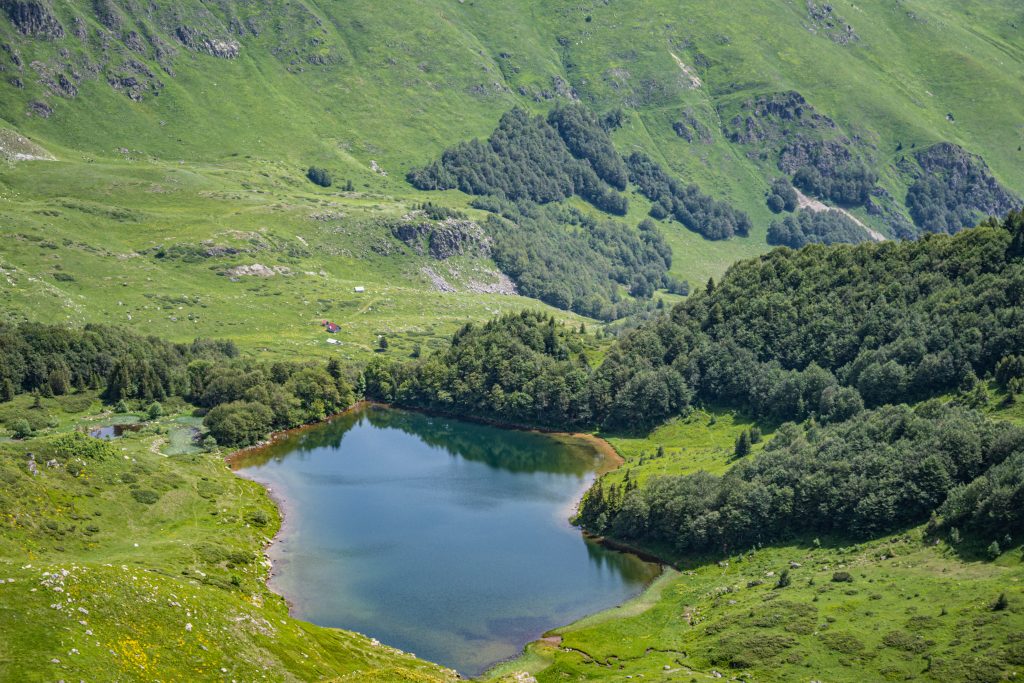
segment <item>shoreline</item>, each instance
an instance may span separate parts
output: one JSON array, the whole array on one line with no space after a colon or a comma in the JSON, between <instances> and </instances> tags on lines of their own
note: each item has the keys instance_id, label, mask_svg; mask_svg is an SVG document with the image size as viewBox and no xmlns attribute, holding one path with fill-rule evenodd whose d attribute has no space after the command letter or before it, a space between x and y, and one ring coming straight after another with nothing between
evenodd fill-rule
<instances>
[{"instance_id":1,"label":"shoreline","mask_svg":"<svg viewBox=\"0 0 1024 683\"><path fill-rule=\"evenodd\" d=\"M561 439L569 439L586 443L600 456L601 465L594 470L594 476L577 498L570 503L567 509L576 512L583 496L600 476L623 465L626 461L607 440L595 434L583 432L569 432L472 416L464 416L437 410L398 407L382 402L362 400L357 402L345 410L331 415L319 421L271 433L268 439L255 445L237 450L223 457L225 462L234 475L261 486L278 511L280 523L274 534L262 548L265 565L268 569L264 584L269 592L280 597L284 601L289 617L300 619L294 615L295 605L291 600L271 586L277 566L269 555L270 548L281 541L289 518L290 503L285 495L259 480L242 474L240 465L246 458L296 435L324 425L346 415L375 408L402 410L505 429L546 435ZM644 562L657 565L660 571L634 598L645 593L665 572L666 567L673 570L671 563L641 549L580 529L581 537L615 552L633 555ZM527 645L543 640L543 633L541 638L525 642L519 655L491 664L485 672L507 661L513 661L522 655Z\"/></svg>"},{"instance_id":2,"label":"shoreline","mask_svg":"<svg viewBox=\"0 0 1024 683\"><path fill-rule=\"evenodd\" d=\"M329 415L322 420L270 433L269 438L254 445L235 450L224 457L224 462L234 471L238 471L236 465L245 458L295 435L324 425L346 415L374 406L391 407L386 405L370 401L358 401L345 410Z\"/></svg>"}]
</instances>

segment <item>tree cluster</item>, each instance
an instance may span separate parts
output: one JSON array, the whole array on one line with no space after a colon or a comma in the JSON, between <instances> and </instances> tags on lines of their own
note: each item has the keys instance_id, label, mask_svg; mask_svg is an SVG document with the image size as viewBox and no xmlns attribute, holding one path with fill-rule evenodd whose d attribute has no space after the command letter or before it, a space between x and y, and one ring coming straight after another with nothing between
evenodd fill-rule
<instances>
[{"instance_id":1,"label":"tree cluster","mask_svg":"<svg viewBox=\"0 0 1024 683\"><path fill-rule=\"evenodd\" d=\"M803 535L838 535L863 539L922 523L940 509L952 521L990 536L994 529L1020 529L1022 520L1024 430L992 421L973 411L929 401L916 409L896 405L863 412L847 422L827 426L786 424L766 447L764 453L737 463L722 477L702 472L690 475L659 477L638 488L591 489L580 506L579 521L588 529L636 542L667 545L677 552L714 551L725 553Z\"/></svg>"},{"instance_id":2,"label":"tree cluster","mask_svg":"<svg viewBox=\"0 0 1024 683\"><path fill-rule=\"evenodd\" d=\"M197 340L190 344L172 344L153 337L144 337L117 327L91 324L79 329L37 323L25 323L20 325L0 326L0 400L9 400L19 393L38 393L44 396L64 395L82 389L103 389L107 398L113 402L125 398L149 401L158 400L187 391L186 365L193 360L202 358L223 361L237 356L237 350L232 342Z\"/></svg>"},{"instance_id":3,"label":"tree cluster","mask_svg":"<svg viewBox=\"0 0 1024 683\"><path fill-rule=\"evenodd\" d=\"M306 174L308 179L315 184L321 187L330 187L333 182L330 172L325 168L313 166L308 169Z\"/></svg>"},{"instance_id":4,"label":"tree cluster","mask_svg":"<svg viewBox=\"0 0 1024 683\"><path fill-rule=\"evenodd\" d=\"M797 193L788 179L784 178L778 178L773 181L766 195L766 202L768 207L773 213L792 212L796 211L799 205Z\"/></svg>"},{"instance_id":5,"label":"tree cluster","mask_svg":"<svg viewBox=\"0 0 1024 683\"><path fill-rule=\"evenodd\" d=\"M353 389L337 359L327 364L277 362L270 365L240 358L233 343L199 339L189 344L174 344L113 327L92 325L79 329L33 323L0 328L0 400L10 400L20 393L31 392L46 396L61 395L87 389L98 390L106 401L126 405L132 401L148 409L155 418L163 410L158 402L176 396L206 411L205 424L219 444L227 446L246 446L261 440L271 429L281 429L316 421L350 406L354 400Z\"/></svg>"},{"instance_id":6,"label":"tree cluster","mask_svg":"<svg viewBox=\"0 0 1024 683\"><path fill-rule=\"evenodd\" d=\"M629 206L626 198L613 188L625 189L626 172L605 128L593 113L579 104L554 109L546 119L516 108L503 115L497 128L485 143L475 139L446 150L439 161L409 172L406 179L415 187L422 190L458 189L468 194L491 195L516 201L525 200L541 204L560 201L578 195L603 211L624 216Z\"/></svg>"},{"instance_id":7,"label":"tree cluster","mask_svg":"<svg viewBox=\"0 0 1024 683\"><path fill-rule=\"evenodd\" d=\"M770 245L786 246L797 249L809 244L859 243L867 241L871 238L864 229L843 213L834 210L817 212L809 210L801 210L795 214L784 218L780 221L774 219L769 226L767 240Z\"/></svg>"},{"instance_id":8,"label":"tree cluster","mask_svg":"<svg viewBox=\"0 0 1024 683\"><path fill-rule=\"evenodd\" d=\"M725 202L717 200L701 192L695 184L684 185L668 174L651 158L640 152L633 152L626 161L631 182L635 183L642 194L654 203L651 210L652 217L659 219L671 217L693 231L710 240L727 239L736 235L745 236L750 232L751 223L748 215Z\"/></svg>"},{"instance_id":9,"label":"tree cluster","mask_svg":"<svg viewBox=\"0 0 1024 683\"><path fill-rule=\"evenodd\" d=\"M525 311L493 319L482 325L468 324L455 334L447 350L415 362L399 362L379 357L370 362L363 374L366 397L403 406L426 408L519 424L552 426L562 428L594 424L591 372L578 333L559 324L553 318L540 313Z\"/></svg>"},{"instance_id":10,"label":"tree cluster","mask_svg":"<svg viewBox=\"0 0 1024 683\"><path fill-rule=\"evenodd\" d=\"M678 291L686 286L668 275L672 257L670 248L655 224L647 219L634 229L618 221L597 219L572 208L556 205L543 206L522 202L517 204L492 198L480 198L473 205L493 212L482 226L493 240L492 257L501 270L515 282L520 292L559 308L602 320L614 320L646 309L655 290L663 288ZM622 295L622 287L628 288L629 296Z\"/></svg>"},{"instance_id":11,"label":"tree cluster","mask_svg":"<svg viewBox=\"0 0 1024 683\"><path fill-rule=\"evenodd\" d=\"M494 321L489 327L464 329L449 352L418 362L431 370L423 375L416 366L388 369L397 374L382 397L409 405L428 405L501 417L509 409L516 420L634 431L647 429L699 402L729 406L773 422L813 418L824 424L846 421L869 407L921 400L951 392L962 392L964 403L977 403L978 380L1002 367L1006 377L1015 371L1015 358L1024 354L1024 254L1013 256L1017 240L1024 242L1024 218L1014 213L998 227L985 226L950 237L934 236L915 242L807 247L798 251L780 250L734 265L719 284L709 286L672 310L622 334L596 369L581 358L537 344L547 323L536 318ZM552 409L534 382L555 382L560 388L560 409ZM523 371L501 371L512 357Z\"/></svg>"},{"instance_id":12,"label":"tree cluster","mask_svg":"<svg viewBox=\"0 0 1024 683\"><path fill-rule=\"evenodd\" d=\"M951 143L940 143L916 154L915 158L921 169L916 180L909 188L906 203L915 225L928 232L953 233L976 224L980 216L1001 215L1021 206L1021 202L997 182L982 159Z\"/></svg>"},{"instance_id":13,"label":"tree cluster","mask_svg":"<svg viewBox=\"0 0 1024 683\"><path fill-rule=\"evenodd\" d=\"M862 162L853 160L836 165L824 163L823 158L813 157L812 164L798 168L793 178L793 184L806 193L845 206L861 206L867 203L878 179L877 174Z\"/></svg>"}]
</instances>

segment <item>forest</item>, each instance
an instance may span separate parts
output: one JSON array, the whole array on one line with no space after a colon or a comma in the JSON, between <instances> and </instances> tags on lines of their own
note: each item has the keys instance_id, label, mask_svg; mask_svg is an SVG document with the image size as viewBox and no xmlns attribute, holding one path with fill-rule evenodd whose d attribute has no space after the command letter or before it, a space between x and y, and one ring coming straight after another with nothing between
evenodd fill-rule
<instances>
[{"instance_id":1,"label":"forest","mask_svg":"<svg viewBox=\"0 0 1024 683\"><path fill-rule=\"evenodd\" d=\"M651 216L656 219L672 218L703 237L713 240L727 239L734 236L747 236L752 225L747 214L734 208L729 204L706 195L694 183L685 186L667 173L650 157L640 152L634 152L627 158L630 180L637 185L641 193L653 202Z\"/></svg>"},{"instance_id":2,"label":"forest","mask_svg":"<svg viewBox=\"0 0 1024 683\"><path fill-rule=\"evenodd\" d=\"M537 312L510 315L460 329L448 350L413 363L376 359L363 373L367 395L387 402L529 425L642 432L699 404L730 407L767 423L784 424L764 455L740 462L722 479L701 473L628 490L592 491L583 504L580 520L588 529L645 542L668 543L678 550L735 547L799 534L843 530L867 536L926 521L933 512L957 520L966 532L990 533L999 514L1020 527L1021 476L1010 466L1024 442L1020 431L992 425L970 409L987 400L981 378L995 378L1014 401L1024 385L1024 212L1015 212L954 236L930 236L916 242L808 247L798 251L780 250L733 266L719 284L712 282L670 312L620 336L596 369L586 360L581 333ZM956 399L948 407L926 401L951 393ZM924 402L914 410L899 404Z\"/></svg>"},{"instance_id":3,"label":"forest","mask_svg":"<svg viewBox=\"0 0 1024 683\"><path fill-rule=\"evenodd\" d=\"M721 477L703 471L691 475L656 477L642 486L593 487L585 497L577 521L594 533L610 533L617 538L671 548L675 553L712 552L727 554L797 537L834 536L864 540L932 520L928 534L967 532L986 545L992 542L1009 546L1004 536L1017 537L1024 531L1024 478L1020 466L1024 453L1024 429L988 420L975 411L931 401L914 408L895 404L863 412L848 421L828 426L785 424L759 455L739 461Z\"/></svg>"},{"instance_id":4,"label":"forest","mask_svg":"<svg viewBox=\"0 0 1024 683\"><path fill-rule=\"evenodd\" d=\"M367 391L381 399L411 405L419 404L485 416L509 415L509 420L642 431L700 402L741 409L753 417L776 422L813 418L826 422L844 421L866 407L920 401L949 392L972 392L1001 366L1008 377L1023 370L1012 360L1024 352L1024 213L1012 212L1006 218L954 236L927 236L919 241L807 247L798 251L783 249L734 265L719 283L710 282L673 310L621 335L595 369L568 342L572 334L542 316L510 316L462 329L447 352L413 364L382 361L369 373L381 383L368 382ZM521 368L503 371L512 357ZM538 381L557 389L538 391Z\"/></svg>"}]
</instances>

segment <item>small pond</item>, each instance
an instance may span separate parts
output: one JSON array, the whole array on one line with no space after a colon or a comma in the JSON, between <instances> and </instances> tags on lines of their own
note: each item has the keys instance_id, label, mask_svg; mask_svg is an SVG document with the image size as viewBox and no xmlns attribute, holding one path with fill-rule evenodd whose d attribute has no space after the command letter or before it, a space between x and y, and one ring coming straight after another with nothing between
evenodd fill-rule
<instances>
[{"instance_id":1,"label":"small pond","mask_svg":"<svg viewBox=\"0 0 1024 683\"><path fill-rule=\"evenodd\" d=\"M97 427L90 430L89 435L95 438L106 440L112 440L120 437L129 432L139 432L143 425L136 423L127 423L125 424L116 424Z\"/></svg>"}]
</instances>

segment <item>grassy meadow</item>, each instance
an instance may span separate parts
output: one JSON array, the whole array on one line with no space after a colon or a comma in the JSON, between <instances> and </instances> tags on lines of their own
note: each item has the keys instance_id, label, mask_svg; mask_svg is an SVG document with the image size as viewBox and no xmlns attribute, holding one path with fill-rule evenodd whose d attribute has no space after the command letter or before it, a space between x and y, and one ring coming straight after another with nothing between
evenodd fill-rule
<instances>
[{"instance_id":1,"label":"grassy meadow","mask_svg":"<svg viewBox=\"0 0 1024 683\"><path fill-rule=\"evenodd\" d=\"M39 417L37 436L23 442L0 437L0 568L0 670L1 680L44 681L61 679L112 680L310 680L451 681L455 674L354 633L322 628L290 618L284 599L264 586L270 569L261 552L281 524L278 510L262 487L229 472L221 451L198 448L191 437L196 423L168 406L168 416L151 421L140 415L110 413L93 394L79 394L43 401L38 409L24 396L2 406L4 412ZM142 427L108 442L99 442L81 433L120 422ZM86 449L75 440L75 456L61 450L61 439L76 436L93 445Z\"/></svg>"}]
</instances>

